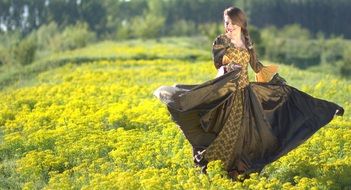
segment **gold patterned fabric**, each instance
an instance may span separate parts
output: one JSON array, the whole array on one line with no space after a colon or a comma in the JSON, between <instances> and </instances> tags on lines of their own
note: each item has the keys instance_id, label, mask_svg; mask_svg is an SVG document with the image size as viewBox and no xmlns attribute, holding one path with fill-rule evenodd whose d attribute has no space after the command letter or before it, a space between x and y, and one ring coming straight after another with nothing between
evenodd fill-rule
<instances>
[{"instance_id":1,"label":"gold patterned fabric","mask_svg":"<svg viewBox=\"0 0 351 190\"><path fill-rule=\"evenodd\" d=\"M236 64L241 66L241 71L239 79L237 82L237 87L235 90L232 100L232 104L228 118L225 123L223 128L216 138L211 144L203 153L204 158L208 161L219 160L223 162L226 169L230 170L234 163L235 162L236 154L235 148L239 138L240 130L242 129L243 113L243 101L244 87L249 84L248 73L248 66L250 59L250 55L247 49L236 47L231 43L224 39L223 41L227 43L226 46L227 48L225 53L223 56L221 65ZM217 46L220 48L225 47L225 46Z\"/></svg>"},{"instance_id":2,"label":"gold patterned fabric","mask_svg":"<svg viewBox=\"0 0 351 190\"><path fill-rule=\"evenodd\" d=\"M250 55L246 49L238 48L234 47L230 47L229 49L228 47L227 53L223 56L227 59L222 59L225 60L229 60L229 63L227 64L236 64L241 66L241 74L238 82L239 84L239 89L241 89L245 87L249 83L248 74L248 64L250 60ZM223 63L225 66L224 60Z\"/></svg>"},{"instance_id":3,"label":"gold patterned fabric","mask_svg":"<svg viewBox=\"0 0 351 190\"><path fill-rule=\"evenodd\" d=\"M203 154L204 157L207 161L220 160L222 161L226 170L230 170L232 166L235 161L236 155L235 146L238 141L240 132L242 128L243 114L243 104L242 97L243 93L239 91L236 91L233 97L233 104L230 111L228 118L223 128L215 140L210 145Z\"/></svg>"}]
</instances>

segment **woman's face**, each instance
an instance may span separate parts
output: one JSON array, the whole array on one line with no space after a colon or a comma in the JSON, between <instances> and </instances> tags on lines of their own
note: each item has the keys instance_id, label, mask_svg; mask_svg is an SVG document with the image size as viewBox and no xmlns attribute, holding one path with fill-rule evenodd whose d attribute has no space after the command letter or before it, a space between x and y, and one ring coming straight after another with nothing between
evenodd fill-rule
<instances>
[{"instance_id":1,"label":"woman's face","mask_svg":"<svg viewBox=\"0 0 351 190\"><path fill-rule=\"evenodd\" d=\"M232 24L230 17L228 15L224 15L224 25L225 31L226 33L230 33L239 29L241 28L238 25L234 24Z\"/></svg>"}]
</instances>

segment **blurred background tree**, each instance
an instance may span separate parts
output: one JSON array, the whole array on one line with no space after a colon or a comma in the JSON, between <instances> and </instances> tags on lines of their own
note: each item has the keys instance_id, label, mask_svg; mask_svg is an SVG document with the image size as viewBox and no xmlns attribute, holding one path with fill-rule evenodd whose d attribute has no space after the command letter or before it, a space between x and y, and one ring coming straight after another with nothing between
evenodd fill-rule
<instances>
[{"instance_id":1,"label":"blurred background tree","mask_svg":"<svg viewBox=\"0 0 351 190\"><path fill-rule=\"evenodd\" d=\"M0 0L0 37L3 41L0 45L0 65L22 62L15 59L15 54L18 58L20 53L26 49L31 49L29 54L25 56L27 64L36 59L56 51L63 51L81 47L98 40L124 40L134 38L158 38L170 36L187 36L191 37L200 36L206 37L209 44L218 34L223 33L223 10L230 6L236 6L244 10L247 15L250 26L249 30L259 54L259 57L287 64L293 64L301 68L308 68L316 66L324 66L339 72L345 76L349 76L350 60L349 56L350 52L351 25L349 25L347 18L351 18L351 2L347 0L337 0L333 1L321 0L223 0L219 1L205 0L106 0L102 1L94 0L38 0L34 1L18 0Z\"/></svg>"}]
</instances>

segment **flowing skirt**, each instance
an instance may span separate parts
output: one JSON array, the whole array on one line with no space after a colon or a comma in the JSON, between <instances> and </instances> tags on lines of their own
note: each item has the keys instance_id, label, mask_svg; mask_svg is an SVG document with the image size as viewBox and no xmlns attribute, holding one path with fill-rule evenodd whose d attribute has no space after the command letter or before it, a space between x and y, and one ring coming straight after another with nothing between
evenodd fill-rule
<instances>
[{"instance_id":1,"label":"flowing skirt","mask_svg":"<svg viewBox=\"0 0 351 190\"><path fill-rule=\"evenodd\" d=\"M193 148L194 164L201 166L205 172L208 161L217 160L222 160L227 171L235 170L241 173L249 173L263 170L264 166L284 155L305 141L313 134L332 120L335 115L343 115L344 109L335 103L313 97L291 86L285 84L250 82L246 87L239 89L237 83L241 71L235 70L220 77L201 84L187 85L161 86L153 94L166 104L173 121L178 125Z\"/></svg>"}]
</instances>

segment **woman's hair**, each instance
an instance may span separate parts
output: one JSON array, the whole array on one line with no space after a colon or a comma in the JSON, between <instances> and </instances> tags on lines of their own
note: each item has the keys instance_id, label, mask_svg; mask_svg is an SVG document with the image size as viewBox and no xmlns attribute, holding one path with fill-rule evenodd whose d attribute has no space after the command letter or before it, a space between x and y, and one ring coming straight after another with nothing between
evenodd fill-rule
<instances>
[{"instance_id":1,"label":"woman's hair","mask_svg":"<svg viewBox=\"0 0 351 190\"><path fill-rule=\"evenodd\" d=\"M245 45L248 50L249 50L250 56L250 64L254 66L257 61L257 57L256 52L253 46L247 27L247 19L243 11L240 9L236 7L230 7L224 10L224 15L227 15L230 19L233 25L234 24L235 24L241 27L241 30L244 36L245 41Z\"/></svg>"}]
</instances>

